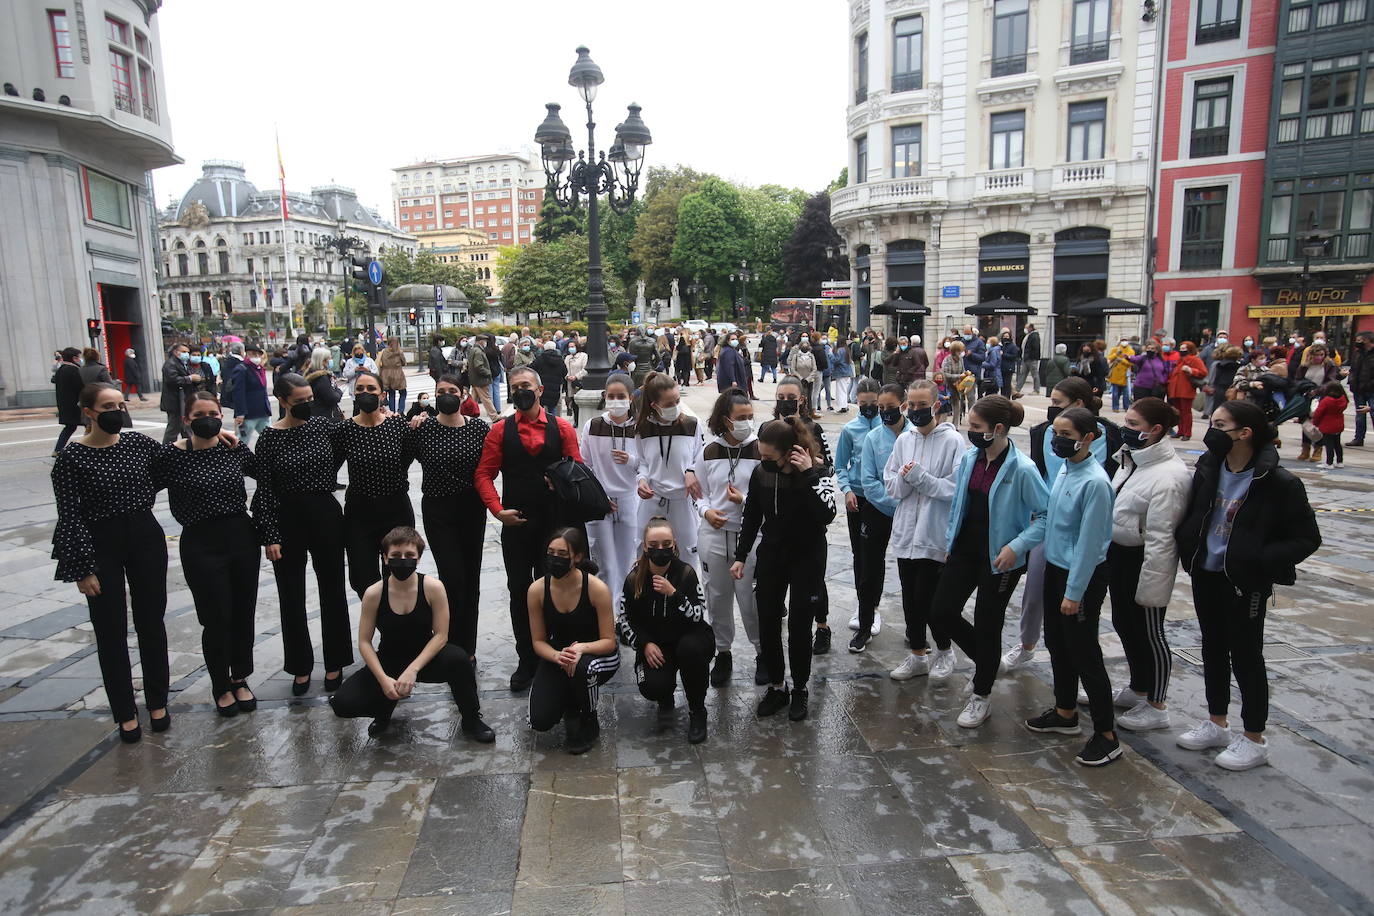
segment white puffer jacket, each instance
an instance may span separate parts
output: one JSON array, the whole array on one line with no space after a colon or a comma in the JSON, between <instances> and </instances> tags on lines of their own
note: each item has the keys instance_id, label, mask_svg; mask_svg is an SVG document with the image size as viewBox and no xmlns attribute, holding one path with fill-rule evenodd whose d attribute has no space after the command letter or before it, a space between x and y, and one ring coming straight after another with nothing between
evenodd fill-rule
<instances>
[{"instance_id":1,"label":"white puffer jacket","mask_svg":"<svg viewBox=\"0 0 1374 916\"><path fill-rule=\"evenodd\" d=\"M1140 450L1123 449L1119 454L1121 463L1112 481L1116 495L1113 511L1113 542L1122 546L1145 548L1141 572L1135 600L1141 607L1167 607L1175 581L1178 559L1175 530L1185 513L1193 474L1177 455L1171 442L1167 438Z\"/></svg>"},{"instance_id":2,"label":"white puffer jacket","mask_svg":"<svg viewBox=\"0 0 1374 916\"><path fill-rule=\"evenodd\" d=\"M947 422L942 422L928 435L910 427L898 437L884 471L884 482L888 495L899 502L894 516L890 544L893 556L899 559L929 559L944 562L947 548L947 532L960 460L969 447L967 439ZM908 462L915 462L906 476L900 473Z\"/></svg>"}]
</instances>

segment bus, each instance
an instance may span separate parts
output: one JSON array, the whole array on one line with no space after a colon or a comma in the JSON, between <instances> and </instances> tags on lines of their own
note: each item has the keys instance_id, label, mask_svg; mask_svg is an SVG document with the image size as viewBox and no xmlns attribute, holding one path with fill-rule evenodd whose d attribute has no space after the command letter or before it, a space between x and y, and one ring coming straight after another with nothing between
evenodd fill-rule
<instances>
[{"instance_id":1,"label":"bus","mask_svg":"<svg viewBox=\"0 0 1374 916\"><path fill-rule=\"evenodd\" d=\"M770 322L772 326L793 329L801 327L819 328L818 314L824 306L824 300L808 298L774 298L771 303Z\"/></svg>"}]
</instances>

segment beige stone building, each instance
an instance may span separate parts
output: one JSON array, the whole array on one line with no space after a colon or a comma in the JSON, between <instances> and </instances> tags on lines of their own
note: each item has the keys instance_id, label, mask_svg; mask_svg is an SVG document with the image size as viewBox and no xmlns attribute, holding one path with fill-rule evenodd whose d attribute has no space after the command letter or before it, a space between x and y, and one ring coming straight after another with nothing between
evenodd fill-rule
<instances>
[{"instance_id":1,"label":"beige stone building","mask_svg":"<svg viewBox=\"0 0 1374 916\"><path fill-rule=\"evenodd\" d=\"M501 245L488 237L489 233L474 229L446 229L416 233L420 250L430 250L441 263L467 264L475 269L478 281L487 286L490 291L488 302L494 304L499 301L501 294L501 285L495 269L497 253ZM472 311L477 312L481 310L480 303L472 303Z\"/></svg>"}]
</instances>

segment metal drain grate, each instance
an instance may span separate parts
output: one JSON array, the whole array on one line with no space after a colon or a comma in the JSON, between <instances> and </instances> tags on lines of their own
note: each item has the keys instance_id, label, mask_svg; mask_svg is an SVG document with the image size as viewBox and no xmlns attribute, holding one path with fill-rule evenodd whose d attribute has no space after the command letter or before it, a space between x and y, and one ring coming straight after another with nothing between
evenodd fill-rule
<instances>
[{"instance_id":1,"label":"metal drain grate","mask_svg":"<svg viewBox=\"0 0 1374 916\"><path fill-rule=\"evenodd\" d=\"M1311 654L1285 643L1266 643L1263 648L1264 659L1268 662L1276 662L1297 661L1312 658ZM1173 647L1173 653L1182 660L1197 666L1202 666L1203 662L1200 646Z\"/></svg>"}]
</instances>

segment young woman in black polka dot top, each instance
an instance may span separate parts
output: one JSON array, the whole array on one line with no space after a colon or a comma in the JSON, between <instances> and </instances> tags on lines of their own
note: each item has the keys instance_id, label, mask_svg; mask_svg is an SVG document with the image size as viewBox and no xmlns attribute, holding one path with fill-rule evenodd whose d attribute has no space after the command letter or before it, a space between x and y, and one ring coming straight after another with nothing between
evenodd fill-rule
<instances>
[{"instance_id":1,"label":"young woman in black polka dot top","mask_svg":"<svg viewBox=\"0 0 1374 916\"><path fill-rule=\"evenodd\" d=\"M209 392L198 392L190 396L185 423L191 437L166 446L152 464L155 484L167 488L172 515L183 527L179 548L183 569L202 628L202 649L216 707L222 717L254 710L258 703L245 679L252 674L258 577L262 557L258 534L248 514L244 476L257 477L257 463L252 451L241 441L230 447L219 440L223 417L218 399Z\"/></svg>"},{"instance_id":2,"label":"young woman in black polka dot top","mask_svg":"<svg viewBox=\"0 0 1374 916\"><path fill-rule=\"evenodd\" d=\"M423 470L421 507L425 530L452 612L449 640L470 655L476 654L482 550L486 524L486 511L474 487L475 472L489 428L482 420L462 415L459 377L447 374L440 377L436 387L437 418L420 419L412 432L416 456Z\"/></svg>"},{"instance_id":3,"label":"young woman in black polka dot top","mask_svg":"<svg viewBox=\"0 0 1374 916\"><path fill-rule=\"evenodd\" d=\"M383 413L383 391L380 378L372 371L360 370L354 377L354 403L358 411L353 418L337 425L330 431L336 466L347 461L349 479L344 508L344 532L350 584L360 599L369 586L382 578L379 547L384 536L396 526L414 527L414 513L409 497L408 467L414 457L409 425L403 417Z\"/></svg>"},{"instance_id":4,"label":"young woman in black polka dot top","mask_svg":"<svg viewBox=\"0 0 1374 916\"><path fill-rule=\"evenodd\" d=\"M58 454L51 474L58 514L51 555L57 562L56 579L75 583L88 602L105 689L122 741L133 743L141 738L127 645L126 580L139 647L145 697L154 731L163 731L171 724L168 712L169 671L165 625L167 552L164 531L151 513L157 492L150 467L163 445L143 434L121 430L126 415L123 394L111 383L94 383L83 388L78 402L91 427L86 436L72 442Z\"/></svg>"},{"instance_id":5,"label":"young woman in black polka dot top","mask_svg":"<svg viewBox=\"0 0 1374 916\"><path fill-rule=\"evenodd\" d=\"M342 670L354 662L352 633L344 576L345 539L342 511L334 492L338 469L329 433L335 423L317 412L312 384L296 373L285 373L275 382L274 393L286 415L263 430L257 442L258 484L252 499L252 515L267 544L267 555L272 564L278 590L284 652L284 670L293 675L292 694L299 696L308 692L315 661L306 618L306 560L309 555L318 587L325 691L332 692L342 683Z\"/></svg>"}]
</instances>

